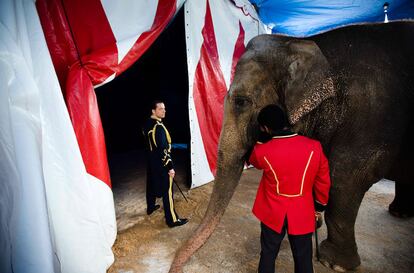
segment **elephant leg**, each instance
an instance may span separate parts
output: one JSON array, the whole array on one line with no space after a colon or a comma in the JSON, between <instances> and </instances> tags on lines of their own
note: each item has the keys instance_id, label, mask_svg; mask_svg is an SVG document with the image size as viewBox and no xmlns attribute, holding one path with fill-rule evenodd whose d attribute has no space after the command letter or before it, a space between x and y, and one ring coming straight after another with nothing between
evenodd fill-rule
<instances>
[{"instance_id":1,"label":"elephant leg","mask_svg":"<svg viewBox=\"0 0 414 273\"><path fill-rule=\"evenodd\" d=\"M336 271L352 270L359 266L361 262L359 256L355 239L355 232L354 228L359 208L365 193L373 183L379 180L380 163L383 156L382 154L373 154L368 151L364 155L363 151L359 150L358 159L351 152L353 147L349 147L342 149L336 148L334 153L330 157L332 184L328 206L325 215L325 219L328 230L328 238L321 243L320 250L321 261L325 266L329 265Z\"/></svg>"},{"instance_id":2,"label":"elephant leg","mask_svg":"<svg viewBox=\"0 0 414 273\"><path fill-rule=\"evenodd\" d=\"M414 129L411 125L404 137L398 157L389 174L387 177L395 181L395 197L393 201L389 206L389 211L394 217L405 218L414 216L414 203L412 199L414 195L414 174L411 169L414 167L414 145L412 141L414 137ZM410 123L414 125L414 122Z\"/></svg>"},{"instance_id":3,"label":"elephant leg","mask_svg":"<svg viewBox=\"0 0 414 273\"><path fill-rule=\"evenodd\" d=\"M406 159L400 159L395 165L391 172L391 179L395 180L395 197L393 201L389 206L389 211L393 216L401 218L405 218L414 216L414 203L412 199L414 195L414 175L411 170L414 165L414 161Z\"/></svg>"},{"instance_id":4,"label":"elephant leg","mask_svg":"<svg viewBox=\"0 0 414 273\"><path fill-rule=\"evenodd\" d=\"M328 209L325 214L325 219L328 229L328 238L321 243L320 248L320 261L326 266L331 266L338 271L341 271L354 269L359 266L361 262L357 249L357 245L355 239L355 234L354 227L359 207L364 195L363 193L354 193L351 198L346 190L345 190L332 189Z\"/></svg>"},{"instance_id":5,"label":"elephant leg","mask_svg":"<svg viewBox=\"0 0 414 273\"><path fill-rule=\"evenodd\" d=\"M408 183L400 183L400 181L396 181L395 186L395 197L393 201L389 206L389 211L393 216L401 218L406 218L414 216L414 203L412 199L414 195L414 181L412 179L411 184Z\"/></svg>"}]
</instances>

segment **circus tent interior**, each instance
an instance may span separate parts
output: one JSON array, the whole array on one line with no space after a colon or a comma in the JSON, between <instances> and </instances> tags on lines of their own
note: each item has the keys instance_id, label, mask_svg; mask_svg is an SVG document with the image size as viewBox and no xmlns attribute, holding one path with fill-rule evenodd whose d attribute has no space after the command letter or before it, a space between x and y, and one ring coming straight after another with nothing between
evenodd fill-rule
<instances>
[{"instance_id":1,"label":"circus tent interior","mask_svg":"<svg viewBox=\"0 0 414 273\"><path fill-rule=\"evenodd\" d=\"M200 0L117 1L105 0L0 0L0 180L2 189L0 193L0 272L105 272L115 260L112 248L117 235L117 220L115 212L113 187L117 184L111 165L120 155L142 151L141 124L149 116L151 100L158 99L165 101L167 109L166 123L174 138L175 149L188 165L182 166L184 184L193 190L212 181L216 170L217 148L223 116L224 99L231 84L237 62L251 39L259 34L274 33L303 37L348 24L414 18L414 1L402 0L380 1L376 0L336 1L320 0L316 1ZM143 170L142 161L136 160ZM133 168L135 161L128 166Z\"/></svg>"}]
</instances>

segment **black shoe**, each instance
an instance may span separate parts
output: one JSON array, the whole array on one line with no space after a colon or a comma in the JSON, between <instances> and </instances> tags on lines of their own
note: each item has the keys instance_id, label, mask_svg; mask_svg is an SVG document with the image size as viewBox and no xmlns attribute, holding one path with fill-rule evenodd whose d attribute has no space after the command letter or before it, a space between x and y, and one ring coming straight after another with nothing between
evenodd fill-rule
<instances>
[{"instance_id":1,"label":"black shoe","mask_svg":"<svg viewBox=\"0 0 414 273\"><path fill-rule=\"evenodd\" d=\"M167 223L167 225L171 228L184 225L184 224L188 223L188 219L184 218L179 218L176 222L170 223L172 224Z\"/></svg>"},{"instance_id":2,"label":"black shoe","mask_svg":"<svg viewBox=\"0 0 414 273\"><path fill-rule=\"evenodd\" d=\"M147 208L147 215L151 215L152 213L160 208L160 205L156 205L151 209Z\"/></svg>"}]
</instances>

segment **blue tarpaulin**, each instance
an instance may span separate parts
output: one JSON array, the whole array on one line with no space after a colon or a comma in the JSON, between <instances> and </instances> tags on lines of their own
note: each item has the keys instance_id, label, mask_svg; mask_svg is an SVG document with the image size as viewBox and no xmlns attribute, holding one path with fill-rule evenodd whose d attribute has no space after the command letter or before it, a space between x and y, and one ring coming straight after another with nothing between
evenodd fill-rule
<instances>
[{"instance_id":1,"label":"blue tarpaulin","mask_svg":"<svg viewBox=\"0 0 414 273\"><path fill-rule=\"evenodd\" d=\"M404 19L414 19L414 0L392 0L388 1L370 0L250 0L257 8L260 19L270 28L272 29L272 33L276 33L299 37L305 37L332 29L341 26L358 23L371 22L384 22L385 17L384 8L384 4L388 2L387 15L389 21Z\"/></svg>"}]
</instances>

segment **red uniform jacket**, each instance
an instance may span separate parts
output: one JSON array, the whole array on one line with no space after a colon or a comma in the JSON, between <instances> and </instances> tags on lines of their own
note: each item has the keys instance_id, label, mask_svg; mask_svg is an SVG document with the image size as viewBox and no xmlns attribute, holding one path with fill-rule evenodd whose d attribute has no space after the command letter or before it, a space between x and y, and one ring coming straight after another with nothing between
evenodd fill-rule
<instances>
[{"instance_id":1,"label":"red uniform jacket","mask_svg":"<svg viewBox=\"0 0 414 273\"><path fill-rule=\"evenodd\" d=\"M283 136L276 136L265 144L256 143L249 160L252 165L259 169L263 169L263 175L258 190L255 202L253 208L254 215L267 226L280 234L285 218L287 218L288 228L288 234L297 235L312 233L315 229L315 215L314 200L323 205L327 205L330 186L330 180L328 162L323 152L320 142L306 137L293 134Z\"/></svg>"}]
</instances>

